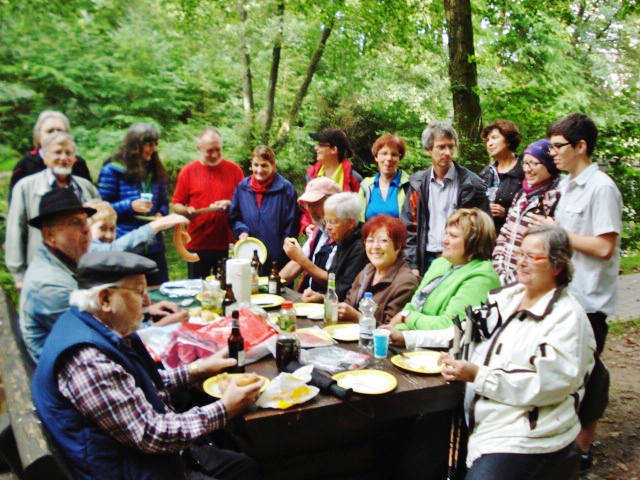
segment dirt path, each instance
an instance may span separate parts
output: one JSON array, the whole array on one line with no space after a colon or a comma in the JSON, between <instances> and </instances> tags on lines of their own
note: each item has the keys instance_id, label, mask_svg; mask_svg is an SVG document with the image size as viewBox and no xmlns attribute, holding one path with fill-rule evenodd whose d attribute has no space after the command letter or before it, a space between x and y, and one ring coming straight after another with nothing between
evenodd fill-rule
<instances>
[{"instance_id":1,"label":"dirt path","mask_svg":"<svg viewBox=\"0 0 640 480\"><path fill-rule=\"evenodd\" d=\"M609 394L609 404L603 420L599 426L593 451L595 464L592 469L581 475L581 479L590 480L611 479L640 480L640 328L631 322L626 322L624 334L611 333L608 337L603 358L609 368L611 376L611 386Z\"/></svg>"}]
</instances>

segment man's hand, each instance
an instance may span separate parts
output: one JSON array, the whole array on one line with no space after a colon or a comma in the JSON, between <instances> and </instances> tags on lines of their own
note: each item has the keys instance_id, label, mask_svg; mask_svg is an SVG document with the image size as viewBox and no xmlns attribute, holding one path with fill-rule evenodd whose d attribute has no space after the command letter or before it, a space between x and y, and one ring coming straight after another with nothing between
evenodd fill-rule
<instances>
[{"instance_id":1,"label":"man's hand","mask_svg":"<svg viewBox=\"0 0 640 480\"><path fill-rule=\"evenodd\" d=\"M232 377L230 382L223 394L221 399L227 411L227 418L231 418L241 413L254 403L258 398L260 394L260 389L264 383L264 379L260 379L256 382L250 384L246 386L238 386L235 378Z\"/></svg>"},{"instance_id":2,"label":"man's hand","mask_svg":"<svg viewBox=\"0 0 640 480\"><path fill-rule=\"evenodd\" d=\"M185 310L180 310L180 311L166 315L153 324L156 326L163 326L175 323L181 323L189 320L189 313Z\"/></svg>"},{"instance_id":3,"label":"man's hand","mask_svg":"<svg viewBox=\"0 0 640 480\"><path fill-rule=\"evenodd\" d=\"M311 237L316 227L313 223L311 224L310 224L305 228L304 232L307 237Z\"/></svg>"},{"instance_id":4,"label":"man's hand","mask_svg":"<svg viewBox=\"0 0 640 480\"><path fill-rule=\"evenodd\" d=\"M164 317L170 314L175 313L179 311L179 307L176 303L165 300L151 304L148 308L147 311L151 316L156 317Z\"/></svg>"},{"instance_id":5,"label":"man's hand","mask_svg":"<svg viewBox=\"0 0 640 480\"><path fill-rule=\"evenodd\" d=\"M283 249L286 255L292 260L299 264L300 264L303 259L306 258L299 243L296 238L291 237L284 240Z\"/></svg>"},{"instance_id":6,"label":"man's hand","mask_svg":"<svg viewBox=\"0 0 640 480\"><path fill-rule=\"evenodd\" d=\"M305 289L301 297L302 302L315 303L323 303L324 301L324 295L314 291L312 289L308 288L306 289Z\"/></svg>"},{"instance_id":7,"label":"man's hand","mask_svg":"<svg viewBox=\"0 0 640 480\"><path fill-rule=\"evenodd\" d=\"M217 374L224 370L237 364L237 360L228 357L228 348L226 347L208 357L197 360L199 375L204 376L212 376Z\"/></svg>"}]
</instances>

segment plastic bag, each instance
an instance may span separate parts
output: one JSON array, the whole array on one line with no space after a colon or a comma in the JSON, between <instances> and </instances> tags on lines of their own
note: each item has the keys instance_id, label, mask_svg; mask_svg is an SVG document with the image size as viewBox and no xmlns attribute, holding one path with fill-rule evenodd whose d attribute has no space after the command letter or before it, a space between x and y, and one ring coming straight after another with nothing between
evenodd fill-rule
<instances>
[{"instance_id":1,"label":"plastic bag","mask_svg":"<svg viewBox=\"0 0 640 480\"><path fill-rule=\"evenodd\" d=\"M355 370L364 368L369 364L370 356L365 354L349 350L336 346L320 347L301 351L300 356L300 362L305 365L312 365L321 370L331 373L338 373L344 371Z\"/></svg>"},{"instance_id":2,"label":"plastic bag","mask_svg":"<svg viewBox=\"0 0 640 480\"><path fill-rule=\"evenodd\" d=\"M163 363L171 368L190 363L199 358L204 358L222 349L227 346L227 341L231 331L231 317L223 317L207 324L202 325L183 323L173 332L173 337L166 347L161 356ZM248 309L240 309L240 327L245 343L245 363L251 363L269 354L268 344L274 343L277 332L272 325Z\"/></svg>"},{"instance_id":3,"label":"plastic bag","mask_svg":"<svg viewBox=\"0 0 640 480\"><path fill-rule=\"evenodd\" d=\"M308 365L298 369L292 373L283 372L273 379L265 391L260 396L256 402L257 407L267 408L286 409L294 405L306 402L317 395L319 392L319 388L307 384L312 378L311 374L313 369L313 365Z\"/></svg>"}]
</instances>

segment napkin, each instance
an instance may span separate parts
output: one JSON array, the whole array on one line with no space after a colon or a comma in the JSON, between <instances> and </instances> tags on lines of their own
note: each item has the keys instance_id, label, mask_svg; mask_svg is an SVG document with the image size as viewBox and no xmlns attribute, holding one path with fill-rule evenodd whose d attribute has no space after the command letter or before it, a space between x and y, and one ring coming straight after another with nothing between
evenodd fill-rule
<instances>
[{"instance_id":1,"label":"napkin","mask_svg":"<svg viewBox=\"0 0 640 480\"><path fill-rule=\"evenodd\" d=\"M260 396L256 402L256 406L264 408L286 409L294 405L306 402L317 395L320 391L317 387L307 384L312 378L313 365L306 365L294 371L293 373L283 372L273 379L268 387Z\"/></svg>"}]
</instances>

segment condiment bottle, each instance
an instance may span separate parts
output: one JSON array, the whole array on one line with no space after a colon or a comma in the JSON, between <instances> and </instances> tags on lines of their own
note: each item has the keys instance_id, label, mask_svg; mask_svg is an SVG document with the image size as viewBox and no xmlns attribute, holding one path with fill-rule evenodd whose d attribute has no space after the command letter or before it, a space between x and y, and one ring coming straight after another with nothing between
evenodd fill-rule
<instances>
[{"instance_id":1,"label":"condiment bottle","mask_svg":"<svg viewBox=\"0 0 640 480\"><path fill-rule=\"evenodd\" d=\"M245 362L244 339L241 333L240 329L239 310L233 310L232 315L232 328L230 336L228 338L228 356L237 360L237 364L229 368L229 373L244 373L245 369Z\"/></svg>"},{"instance_id":2,"label":"condiment bottle","mask_svg":"<svg viewBox=\"0 0 640 480\"><path fill-rule=\"evenodd\" d=\"M337 294L335 290L335 273L328 273L328 286L324 301L324 319L325 325L332 325L338 323L338 298Z\"/></svg>"},{"instance_id":3,"label":"condiment bottle","mask_svg":"<svg viewBox=\"0 0 640 480\"><path fill-rule=\"evenodd\" d=\"M203 282L203 287L201 304L203 309L208 310L218 315L222 314L222 295L220 283L216 278L215 280Z\"/></svg>"},{"instance_id":4,"label":"condiment bottle","mask_svg":"<svg viewBox=\"0 0 640 480\"><path fill-rule=\"evenodd\" d=\"M234 259L234 245L233 243L229 243L228 250L228 258L229 260Z\"/></svg>"},{"instance_id":5,"label":"condiment bottle","mask_svg":"<svg viewBox=\"0 0 640 480\"><path fill-rule=\"evenodd\" d=\"M299 361L300 347L300 342L295 332L296 326L296 314L291 301L284 301L279 314L280 331L277 337L276 344L276 365L279 371L283 371L286 366L293 360Z\"/></svg>"},{"instance_id":6,"label":"condiment bottle","mask_svg":"<svg viewBox=\"0 0 640 480\"><path fill-rule=\"evenodd\" d=\"M230 282L226 287L225 297L222 304L222 309L225 316L229 316L233 311L233 307L236 302L235 294L234 296L232 285Z\"/></svg>"},{"instance_id":7,"label":"condiment bottle","mask_svg":"<svg viewBox=\"0 0 640 480\"><path fill-rule=\"evenodd\" d=\"M270 275L268 281L268 294L274 294L279 295L281 292L281 285L280 278L276 261L273 261Z\"/></svg>"}]
</instances>

